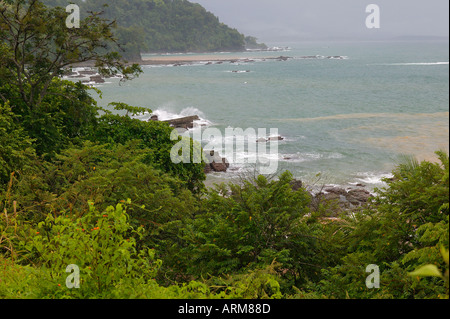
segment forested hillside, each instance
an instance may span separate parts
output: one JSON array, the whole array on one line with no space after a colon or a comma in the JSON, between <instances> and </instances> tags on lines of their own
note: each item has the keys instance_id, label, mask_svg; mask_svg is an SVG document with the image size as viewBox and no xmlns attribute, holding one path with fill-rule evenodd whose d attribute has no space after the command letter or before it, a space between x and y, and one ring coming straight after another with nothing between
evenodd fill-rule
<instances>
[{"instance_id":1,"label":"forested hillside","mask_svg":"<svg viewBox=\"0 0 450 319\"><path fill-rule=\"evenodd\" d=\"M127 58L135 60L140 52L196 52L219 51L234 51L244 49L244 35L220 22L218 18L211 13L206 11L201 5L184 0L68 0L47 0L43 2L49 5L65 7L68 3L74 3L80 6L81 18L87 15L87 11L104 11L103 18L117 21L116 35L122 47L125 51L122 55Z\"/></svg>"}]
</instances>

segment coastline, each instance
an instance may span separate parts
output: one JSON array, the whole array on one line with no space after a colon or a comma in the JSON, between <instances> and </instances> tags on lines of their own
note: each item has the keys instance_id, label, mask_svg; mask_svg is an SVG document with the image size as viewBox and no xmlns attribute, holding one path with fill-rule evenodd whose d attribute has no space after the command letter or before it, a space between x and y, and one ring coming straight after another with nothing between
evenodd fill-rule
<instances>
[{"instance_id":1,"label":"coastline","mask_svg":"<svg viewBox=\"0 0 450 319\"><path fill-rule=\"evenodd\" d=\"M342 131L350 132L354 131L355 143L364 143L374 148L384 148L391 149L393 153L400 151L405 154L412 153L419 161L426 160L432 162L438 162L434 152L438 148L443 148L448 152L448 134L446 139L447 147L436 147L436 136L445 141L445 132L448 132L448 112L424 113L419 113L354 113L312 117L282 119L285 121L301 123L305 122L352 119L361 120L368 118L385 118L395 119L397 124L403 127L405 134L397 135L392 135L375 134L383 127L379 125L356 125L343 128ZM277 57L277 53L263 54L251 52L213 52L209 53L197 53L151 54L143 55L142 61L131 62L146 66L160 66L203 65L233 63L259 62L265 60L279 60L284 57ZM216 182L221 180L223 176L209 176L206 182L208 187ZM328 186L351 187L351 186L337 182ZM362 129L367 133L362 139L357 133ZM306 58L297 54L293 52L295 59ZM412 120L404 124L401 121L406 117ZM372 183L368 182L367 188L371 191L373 187ZM423 118L434 120L425 123L421 122ZM230 175L222 180L228 183ZM437 126L435 120L439 120L438 124L443 124Z\"/></svg>"},{"instance_id":2,"label":"coastline","mask_svg":"<svg viewBox=\"0 0 450 319\"><path fill-rule=\"evenodd\" d=\"M199 63L203 63L206 65L212 64L233 63L246 63L271 60L276 61L286 61L294 58L293 57L280 55L278 56L249 56L245 57L241 55L228 55L220 56L212 54L185 55L181 55L178 57L173 55L167 56L156 56L147 58L143 58L140 60L136 60L126 61L124 64L128 66L135 64L143 66L167 66L174 65L172 66L190 65ZM75 63L68 66L68 68L87 67L92 68L96 66L94 61L88 61L81 63Z\"/></svg>"},{"instance_id":3,"label":"coastline","mask_svg":"<svg viewBox=\"0 0 450 319\"><path fill-rule=\"evenodd\" d=\"M292 58L291 57L281 56L273 56L261 57L251 56L245 57L240 54L232 54L220 56L216 54L197 54L193 55L182 55L178 57L173 55L165 56L158 56L143 58L142 61L136 62L127 62L130 63L136 63L142 65L187 65L195 63L204 63L208 64L218 63L216 64L225 63L246 63L253 62L256 60L261 61L268 60L272 60L285 61Z\"/></svg>"}]
</instances>

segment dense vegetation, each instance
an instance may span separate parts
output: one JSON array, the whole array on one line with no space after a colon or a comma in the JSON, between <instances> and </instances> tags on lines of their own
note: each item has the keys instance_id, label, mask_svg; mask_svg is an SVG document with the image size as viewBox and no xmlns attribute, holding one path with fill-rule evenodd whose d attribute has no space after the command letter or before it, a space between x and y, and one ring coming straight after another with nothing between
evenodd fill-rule
<instances>
[{"instance_id":1,"label":"dense vegetation","mask_svg":"<svg viewBox=\"0 0 450 319\"><path fill-rule=\"evenodd\" d=\"M244 35L220 22L218 18L211 13L206 11L201 5L184 0L89 0L85 1L79 0L45 0L44 3L51 5L65 7L71 2L79 5L82 17L88 11L104 11L104 18L117 21L116 37L124 50L123 57L138 61L140 52L198 52L221 51L232 51L243 50L245 45Z\"/></svg>"},{"instance_id":2,"label":"dense vegetation","mask_svg":"<svg viewBox=\"0 0 450 319\"><path fill-rule=\"evenodd\" d=\"M300 298L304 299L319 298L448 298L449 158L444 152L437 152L440 163L406 161L395 169L393 178L365 208L339 213L339 218L329 218L331 203L311 203L311 195L304 189L293 190L292 176L288 171L273 179L259 176L239 184L219 185L214 189L204 189L203 164L173 164L170 160L170 149L177 141L170 140L171 130L166 123L142 122L128 116L148 110L119 103L112 104L119 110L129 110L125 117L99 110L86 85L60 80L59 73L64 65L85 57L98 60L98 66L105 72L120 72L131 77L139 74L139 67L124 67L119 56L98 53L97 46L112 41L109 24L94 14L81 23L91 32L64 31L56 18L65 11L46 8L37 0L1 1L0 19L0 298ZM71 45L85 48L67 56L35 55L38 50L60 50L65 36L79 40ZM366 267L372 264L380 266L380 289L368 289ZM70 271L69 265L76 265L80 269L79 288L70 289L66 286ZM28 20L37 12L47 15L47 19Z\"/></svg>"}]
</instances>

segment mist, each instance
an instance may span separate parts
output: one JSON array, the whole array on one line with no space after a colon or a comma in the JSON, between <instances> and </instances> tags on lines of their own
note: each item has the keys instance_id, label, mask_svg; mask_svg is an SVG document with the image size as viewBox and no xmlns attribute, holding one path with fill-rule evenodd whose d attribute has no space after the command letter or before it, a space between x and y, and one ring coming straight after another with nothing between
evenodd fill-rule
<instances>
[{"instance_id":1,"label":"mist","mask_svg":"<svg viewBox=\"0 0 450 319\"><path fill-rule=\"evenodd\" d=\"M238 29L242 34L256 36L260 41L275 42L282 42L312 40L381 40L401 38L410 39L420 38L437 39L443 40L449 37L449 0L372 0L368 1L354 0L276 0L191 0L198 3L217 16L221 21L231 27ZM377 4L380 10L380 27L369 29L366 25L366 20L370 13L366 13L366 7L370 4Z\"/></svg>"}]
</instances>

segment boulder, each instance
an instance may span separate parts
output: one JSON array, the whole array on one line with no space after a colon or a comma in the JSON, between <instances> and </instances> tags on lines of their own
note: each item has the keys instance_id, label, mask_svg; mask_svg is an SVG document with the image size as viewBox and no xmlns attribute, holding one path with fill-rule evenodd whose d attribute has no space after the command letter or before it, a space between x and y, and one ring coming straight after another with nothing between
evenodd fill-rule
<instances>
[{"instance_id":1,"label":"boulder","mask_svg":"<svg viewBox=\"0 0 450 319\"><path fill-rule=\"evenodd\" d=\"M364 189L353 189L349 191L348 192L346 197L349 202L356 206L360 206L368 202L368 201L371 196L370 192Z\"/></svg>"},{"instance_id":2,"label":"boulder","mask_svg":"<svg viewBox=\"0 0 450 319\"><path fill-rule=\"evenodd\" d=\"M263 143L267 142L267 139L262 137L260 138L259 138L255 141L258 143Z\"/></svg>"},{"instance_id":3,"label":"boulder","mask_svg":"<svg viewBox=\"0 0 450 319\"><path fill-rule=\"evenodd\" d=\"M275 58L279 61L287 61L288 59L292 59L292 57L281 56L277 58Z\"/></svg>"},{"instance_id":4,"label":"boulder","mask_svg":"<svg viewBox=\"0 0 450 319\"><path fill-rule=\"evenodd\" d=\"M191 116L175 119L163 121L169 123L172 127L176 128L180 128L189 129L194 127L194 122L200 120L199 116L195 115L196 116Z\"/></svg>"},{"instance_id":5,"label":"boulder","mask_svg":"<svg viewBox=\"0 0 450 319\"><path fill-rule=\"evenodd\" d=\"M85 70L77 72L81 75L95 75L97 72L90 70Z\"/></svg>"},{"instance_id":6,"label":"boulder","mask_svg":"<svg viewBox=\"0 0 450 319\"><path fill-rule=\"evenodd\" d=\"M212 162L214 163L210 163L211 168L216 172L225 172L227 171L227 167L226 164L222 162L223 163L218 163Z\"/></svg>"},{"instance_id":7,"label":"boulder","mask_svg":"<svg viewBox=\"0 0 450 319\"><path fill-rule=\"evenodd\" d=\"M347 196L347 191L345 189L338 187L327 187L329 188L324 188L324 191L329 194L335 194L345 196Z\"/></svg>"},{"instance_id":8,"label":"boulder","mask_svg":"<svg viewBox=\"0 0 450 319\"><path fill-rule=\"evenodd\" d=\"M210 151L205 153L206 160L205 161L209 167L205 167L205 173L210 173L211 171L220 172L227 172L227 171L230 166L230 165L227 159L222 157L217 153L213 150Z\"/></svg>"},{"instance_id":9,"label":"boulder","mask_svg":"<svg viewBox=\"0 0 450 319\"><path fill-rule=\"evenodd\" d=\"M99 83L103 83L106 81L99 75L93 75L95 76L91 76L90 79L91 82Z\"/></svg>"},{"instance_id":10,"label":"boulder","mask_svg":"<svg viewBox=\"0 0 450 319\"><path fill-rule=\"evenodd\" d=\"M325 187L322 192L312 196L313 202L318 203L323 202L331 204L335 204L333 209L329 212L333 212L337 208L341 211L349 210L357 208L362 206L366 204L371 196L370 192L363 188L358 188L347 190L343 188L339 187Z\"/></svg>"},{"instance_id":11,"label":"boulder","mask_svg":"<svg viewBox=\"0 0 450 319\"><path fill-rule=\"evenodd\" d=\"M274 137L270 137L269 136L268 141L281 141L285 139L281 136L276 136Z\"/></svg>"}]
</instances>

